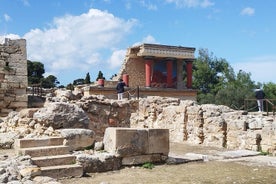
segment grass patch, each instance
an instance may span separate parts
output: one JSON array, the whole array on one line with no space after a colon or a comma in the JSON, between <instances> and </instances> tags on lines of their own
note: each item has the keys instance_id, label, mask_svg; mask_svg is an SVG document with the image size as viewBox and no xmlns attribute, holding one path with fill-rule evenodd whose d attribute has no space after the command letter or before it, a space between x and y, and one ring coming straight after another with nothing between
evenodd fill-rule
<instances>
[{"instance_id":1,"label":"grass patch","mask_svg":"<svg viewBox=\"0 0 276 184\"><path fill-rule=\"evenodd\" d=\"M261 151L259 155L261 155L265 156L269 155L269 152L263 151Z\"/></svg>"},{"instance_id":2,"label":"grass patch","mask_svg":"<svg viewBox=\"0 0 276 184\"><path fill-rule=\"evenodd\" d=\"M154 168L154 164L150 162L147 162L143 164L142 167L143 168L149 169L153 169Z\"/></svg>"}]
</instances>

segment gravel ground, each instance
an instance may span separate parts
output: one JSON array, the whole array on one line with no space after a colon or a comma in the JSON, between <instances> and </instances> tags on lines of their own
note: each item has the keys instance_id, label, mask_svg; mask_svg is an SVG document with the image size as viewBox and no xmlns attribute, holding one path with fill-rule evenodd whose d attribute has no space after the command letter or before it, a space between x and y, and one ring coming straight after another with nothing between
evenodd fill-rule
<instances>
[{"instance_id":1,"label":"gravel ground","mask_svg":"<svg viewBox=\"0 0 276 184\"><path fill-rule=\"evenodd\" d=\"M76 183L83 184L158 184L168 183L177 184L215 184L219 183L226 184L230 184L248 183L252 184L256 183L269 184L276 184L276 164L275 167L270 166L267 161L270 160L274 161L276 157L264 157L256 156L252 157L218 161L196 162L192 162L184 164L174 165L157 165L152 169L146 169L139 167L126 167L118 171L107 172L103 173L87 173L87 176L80 178L76 178L60 180L61 183L66 184L74 184ZM227 150L202 146L195 146L184 143L172 143L170 149L173 154L197 153L200 154L212 155L218 152L225 151Z\"/></svg>"}]
</instances>

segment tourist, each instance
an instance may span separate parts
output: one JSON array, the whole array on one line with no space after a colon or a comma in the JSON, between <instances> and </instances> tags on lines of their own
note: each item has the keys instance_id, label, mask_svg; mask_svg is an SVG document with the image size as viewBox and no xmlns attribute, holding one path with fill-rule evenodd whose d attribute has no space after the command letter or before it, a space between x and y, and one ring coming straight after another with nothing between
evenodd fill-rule
<instances>
[{"instance_id":1,"label":"tourist","mask_svg":"<svg viewBox=\"0 0 276 184\"><path fill-rule=\"evenodd\" d=\"M262 89L259 89L259 88L255 90L255 96L257 100L258 108L259 112L263 112L263 102L265 95L265 94Z\"/></svg>"},{"instance_id":2,"label":"tourist","mask_svg":"<svg viewBox=\"0 0 276 184\"><path fill-rule=\"evenodd\" d=\"M116 87L117 92L118 96L118 100L122 100L123 99L124 87L126 86L125 81L124 83L122 79L119 79L119 81Z\"/></svg>"}]
</instances>

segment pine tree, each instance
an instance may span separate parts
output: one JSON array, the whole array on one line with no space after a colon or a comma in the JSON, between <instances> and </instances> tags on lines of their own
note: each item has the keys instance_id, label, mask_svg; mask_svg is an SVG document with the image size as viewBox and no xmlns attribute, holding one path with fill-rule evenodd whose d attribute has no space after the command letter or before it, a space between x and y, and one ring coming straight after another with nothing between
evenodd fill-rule
<instances>
[{"instance_id":1,"label":"pine tree","mask_svg":"<svg viewBox=\"0 0 276 184\"><path fill-rule=\"evenodd\" d=\"M86 84L90 84L91 83L89 71L86 75L84 82Z\"/></svg>"}]
</instances>

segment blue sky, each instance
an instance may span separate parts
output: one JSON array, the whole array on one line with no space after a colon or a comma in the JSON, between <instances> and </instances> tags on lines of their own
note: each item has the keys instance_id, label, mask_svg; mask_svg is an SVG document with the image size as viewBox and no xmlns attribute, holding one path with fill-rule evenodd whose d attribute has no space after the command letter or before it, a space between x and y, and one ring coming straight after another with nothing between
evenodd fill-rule
<instances>
[{"instance_id":1,"label":"blue sky","mask_svg":"<svg viewBox=\"0 0 276 184\"><path fill-rule=\"evenodd\" d=\"M27 60L43 62L46 70L45 76L50 74L55 75L62 84L66 85L76 79L85 77L88 71L93 82L96 78L99 70L103 72L104 76L108 79L119 71L128 47L143 43L155 43L160 44L192 47L196 47L196 57L200 48L208 49L215 57L226 59L237 73L240 70L251 73L251 79L257 82L266 83L271 82L276 83L276 23L274 19L276 15L276 0L270 0L158 0L72 0L0 0L0 43L4 37L17 38L25 38L27 42Z\"/></svg>"}]
</instances>

